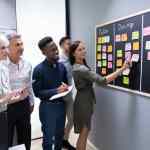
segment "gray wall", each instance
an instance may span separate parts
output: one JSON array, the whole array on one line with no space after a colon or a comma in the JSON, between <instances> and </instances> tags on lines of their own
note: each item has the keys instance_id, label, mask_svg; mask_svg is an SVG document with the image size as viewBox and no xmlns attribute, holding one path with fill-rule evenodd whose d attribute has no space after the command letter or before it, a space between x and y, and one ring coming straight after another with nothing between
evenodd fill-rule
<instances>
[{"instance_id":1,"label":"gray wall","mask_svg":"<svg viewBox=\"0 0 150 150\"><path fill-rule=\"evenodd\" d=\"M93 129L90 136L91 141L98 149L103 150L148 150L150 146L150 99L145 97L134 94L129 93L110 88L104 87L97 87L95 88L97 100L96 110L93 119ZM89 64L94 68L95 60L95 35L94 33L96 24L100 24L120 18L149 8L150 4L150 0L114 0L70 0L70 6L71 32L71 36L73 40L79 39L84 41L86 43L88 51L87 59Z\"/></svg>"}]
</instances>

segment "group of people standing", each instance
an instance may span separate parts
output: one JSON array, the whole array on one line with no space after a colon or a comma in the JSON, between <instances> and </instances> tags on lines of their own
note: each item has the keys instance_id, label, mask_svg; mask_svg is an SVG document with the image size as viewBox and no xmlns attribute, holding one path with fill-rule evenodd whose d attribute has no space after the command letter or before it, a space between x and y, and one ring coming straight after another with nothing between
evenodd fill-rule
<instances>
[{"instance_id":1,"label":"group of people standing","mask_svg":"<svg viewBox=\"0 0 150 150\"><path fill-rule=\"evenodd\" d=\"M88 65L86 61L86 49L84 43L80 41L71 42L70 37L65 37L61 38L59 43L62 50L60 54L59 53L58 47L52 38L47 36L43 38L38 42L38 46L45 58L46 59L35 67L32 73L32 66L22 57L24 49L22 40L20 35L16 34L10 34L7 38L1 34L0 37L0 105L3 111L7 111L8 127L8 139L9 147L11 147L13 143L14 128L16 127L17 133L18 144L25 144L26 150L30 150L31 144L31 128L30 117L34 107L34 95L40 99L39 114L43 136L43 150L53 150L53 146L55 150L61 150L61 148L65 148L69 150L86 150L87 140L89 132L91 128L91 121L96 101L93 88L93 83L95 82L99 85L105 85L118 77L124 70L130 66L130 62L125 62L122 67L110 75L103 77L95 73ZM67 91L69 86L74 84L75 85L77 92L74 99L71 91L67 96L56 99L52 101L49 100L53 95ZM69 142L70 131L74 125L74 132L80 134L75 149Z\"/></svg>"}]
</instances>

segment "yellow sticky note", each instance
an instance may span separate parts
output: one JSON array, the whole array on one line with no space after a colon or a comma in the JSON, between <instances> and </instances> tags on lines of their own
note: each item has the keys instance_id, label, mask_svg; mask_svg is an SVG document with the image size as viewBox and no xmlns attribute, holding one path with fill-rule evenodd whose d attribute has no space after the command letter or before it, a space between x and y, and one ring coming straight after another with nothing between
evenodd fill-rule
<instances>
[{"instance_id":1,"label":"yellow sticky note","mask_svg":"<svg viewBox=\"0 0 150 150\"><path fill-rule=\"evenodd\" d=\"M127 33L123 34L121 36L121 41L127 41L128 39Z\"/></svg>"},{"instance_id":2,"label":"yellow sticky note","mask_svg":"<svg viewBox=\"0 0 150 150\"><path fill-rule=\"evenodd\" d=\"M102 37L98 37L98 44L101 44L102 42Z\"/></svg>"},{"instance_id":3,"label":"yellow sticky note","mask_svg":"<svg viewBox=\"0 0 150 150\"><path fill-rule=\"evenodd\" d=\"M107 51L108 52L110 52L111 54L112 50L112 45L109 45Z\"/></svg>"},{"instance_id":4,"label":"yellow sticky note","mask_svg":"<svg viewBox=\"0 0 150 150\"><path fill-rule=\"evenodd\" d=\"M139 38L139 31L136 31L132 32L132 40L140 39Z\"/></svg>"},{"instance_id":5,"label":"yellow sticky note","mask_svg":"<svg viewBox=\"0 0 150 150\"><path fill-rule=\"evenodd\" d=\"M129 85L129 77L123 76L123 84Z\"/></svg>"},{"instance_id":6,"label":"yellow sticky note","mask_svg":"<svg viewBox=\"0 0 150 150\"><path fill-rule=\"evenodd\" d=\"M97 60L100 60L101 58L101 54L99 52L97 55Z\"/></svg>"},{"instance_id":7,"label":"yellow sticky note","mask_svg":"<svg viewBox=\"0 0 150 150\"><path fill-rule=\"evenodd\" d=\"M122 57L123 55L122 50L117 50L117 57Z\"/></svg>"},{"instance_id":8,"label":"yellow sticky note","mask_svg":"<svg viewBox=\"0 0 150 150\"><path fill-rule=\"evenodd\" d=\"M97 45L97 52L100 52L101 50L101 45Z\"/></svg>"},{"instance_id":9,"label":"yellow sticky note","mask_svg":"<svg viewBox=\"0 0 150 150\"><path fill-rule=\"evenodd\" d=\"M133 50L139 50L139 42L133 42Z\"/></svg>"},{"instance_id":10,"label":"yellow sticky note","mask_svg":"<svg viewBox=\"0 0 150 150\"><path fill-rule=\"evenodd\" d=\"M102 39L101 43L104 44L105 42L105 37L102 37Z\"/></svg>"},{"instance_id":11,"label":"yellow sticky note","mask_svg":"<svg viewBox=\"0 0 150 150\"><path fill-rule=\"evenodd\" d=\"M117 64L116 65L117 67L121 67L123 62L122 59L117 59Z\"/></svg>"},{"instance_id":12,"label":"yellow sticky note","mask_svg":"<svg viewBox=\"0 0 150 150\"><path fill-rule=\"evenodd\" d=\"M106 75L106 68L102 68L101 73L103 74L101 75Z\"/></svg>"}]
</instances>

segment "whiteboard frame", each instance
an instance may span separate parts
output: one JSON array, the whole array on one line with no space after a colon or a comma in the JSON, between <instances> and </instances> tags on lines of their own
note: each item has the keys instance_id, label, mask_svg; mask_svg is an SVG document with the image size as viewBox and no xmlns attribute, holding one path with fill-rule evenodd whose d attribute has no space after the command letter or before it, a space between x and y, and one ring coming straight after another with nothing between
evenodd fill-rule
<instances>
[{"instance_id":1,"label":"whiteboard frame","mask_svg":"<svg viewBox=\"0 0 150 150\"><path fill-rule=\"evenodd\" d=\"M95 40L94 38L95 44L94 44L95 46L95 73L96 71L96 45L97 47L96 38L96 30L99 26L100 27L111 24L116 22L121 21L125 19L126 19L140 15L142 15L142 14L150 12L150 8L142 11L140 11L131 15L125 16L118 19L115 19L111 21L105 22L107 23L97 24L95 27ZM113 89L116 89L121 91L130 93L146 97L150 98L150 93L148 93L140 91L130 89L114 85L108 84L107 86ZM143 33L142 31L142 35L143 37Z\"/></svg>"}]
</instances>

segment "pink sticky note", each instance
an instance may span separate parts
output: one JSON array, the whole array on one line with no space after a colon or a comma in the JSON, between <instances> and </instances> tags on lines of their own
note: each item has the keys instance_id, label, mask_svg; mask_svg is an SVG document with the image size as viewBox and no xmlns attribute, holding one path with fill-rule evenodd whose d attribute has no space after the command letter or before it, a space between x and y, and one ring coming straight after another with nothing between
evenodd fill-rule
<instances>
[{"instance_id":1,"label":"pink sticky note","mask_svg":"<svg viewBox=\"0 0 150 150\"><path fill-rule=\"evenodd\" d=\"M146 36L150 35L150 26L146 27L145 27L143 31L144 36Z\"/></svg>"},{"instance_id":2,"label":"pink sticky note","mask_svg":"<svg viewBox=\"0 0 150 150\"><path fill-rule=\"evenodd\" d=\"M129 61L131 58L131 52L125 52L125 60Z\"/></svg>"},{"instance_id":3,"label":"pink sticky note","mask_svg":"<svg viewBox=\"0 0 150 150\"><path fill-rule=\"evenodd\" d=\"M121 35L117 34L119 35L116 35L115 40L116 42L120 42L121 40Z\"/></svg>"},{"instance_id":4,"label":"pink sticky note","mask_svg":"<svg viewBox=\"0 0 150 150\"><path fill-rule=\"evenodd\" d=\"M131 50L131 43L126 43L125 46L125 51L127 51Z\"/></svg>"},{"instance_id":5,"label":"pink sticky note","mask_svg":"<svg viewBox=\"0 0 150 150\"><path fill-rule=\"evenodd\" d=\"M108 62L108 69L112 69L112 62Z\"/></svg>"},{"instance_id":6,"label":"pink sticky note","mask_svg":"<svg viewBox=\"0 0 150 150\"><path fill-rule=\"evenodd\" d=\"M112 61L112 54L108 54L108 61Z\"/></svg>"},{"instance_id":7,"label":"pink sticky note","mask_svg":"<svg viewBox=\"0 0 150 150\"><path fill-rule=\"evenodd\" d=\"M147 60L150 60L150 50L147 54Z\"/></svg>"},{"instance_id":8,"label":"pink sticky note","mask_svg":"<svg viewBox=\"0 0 150 150\"><path fill-rule=\"evenodd\" d=\"M102 47L102 51L105 52L106 52L106 45L103 45Z\"/></svg>"}]
</instances>

